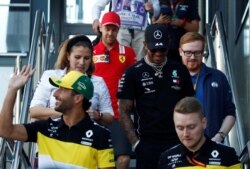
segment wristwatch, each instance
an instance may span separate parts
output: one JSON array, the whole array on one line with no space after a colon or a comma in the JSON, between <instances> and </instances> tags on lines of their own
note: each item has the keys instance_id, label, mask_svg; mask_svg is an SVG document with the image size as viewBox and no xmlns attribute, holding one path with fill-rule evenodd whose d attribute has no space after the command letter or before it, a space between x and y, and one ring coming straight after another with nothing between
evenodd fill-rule
<instances>
[{"instance_id":1,"label":"wristwatch","mask_svg":"<svg viewBox=\"0 0 250 169\"><path fill-rule=\"evenodd\" d=\"M99 120L101 120L103 116L103 113L99 112Z\"/></svg>"}]
</instances>

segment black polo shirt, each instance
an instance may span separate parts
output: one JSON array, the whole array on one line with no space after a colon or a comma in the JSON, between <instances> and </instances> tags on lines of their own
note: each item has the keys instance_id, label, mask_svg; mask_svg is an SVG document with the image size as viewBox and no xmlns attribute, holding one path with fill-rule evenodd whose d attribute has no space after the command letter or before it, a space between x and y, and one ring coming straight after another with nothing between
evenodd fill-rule
<instances>
[{"instance_id":1,"label":"black polo shirt","mask_svg":"<svg viewBox=\"0 0 250 169\"><path fill-rule=\"evenodd\" d=\"M43 120L28 124L24 125L27 131L28 135L28 141L33 142L37 142L39 149L39 168L57 167L65 168L69 167L74 168L80 167L93 168L113 167L114 165L114 156L113 152L112 143L109 130L105 128L90 120L89 116L86 116L84 119L74 126L69 128L64 122L63 118Z\"/></svg>"},{"instance_id":2,"label":"black polo shirt","mask_svg":"<svg viewBox=\"0 0 250 169\"><path fill-rule=\"evenodd\" d=\"M155 70L150 66L143 59L138 62L127 70L120 80L117 96L120 99L124 99L135 100L136 109L138 116L138 127L139 125L138 131L140 138L151 142L174 143L180 142L179 141L176 134L174 125L173 120L173 110L177 102L181 99L186 96L193 96L194 94L193 88L190 75L186 67L182 64L169 60L168 60L166 64L162 70L162 79L155 75Z\"/></svg>"},{"instance_id":3,"label":"black polo shirt","mask_svg":"<svg viewBox=\"0 0 250 169\"><path fill-rule=\"evenodd\" d=\"M159 168L157 169L164 169L181 168L185 169L186 168L213 168L222 169L226 167L231 167L235 169L240 169L241 164L240 163L237 156L235 151L233 148L214 142L207 138L205 142L202 146L197 152L191 152L187 149L183 146L185 145L180 144L168 150L163 153L162 154L159 161Z\"/></svg>"}]
</instances>

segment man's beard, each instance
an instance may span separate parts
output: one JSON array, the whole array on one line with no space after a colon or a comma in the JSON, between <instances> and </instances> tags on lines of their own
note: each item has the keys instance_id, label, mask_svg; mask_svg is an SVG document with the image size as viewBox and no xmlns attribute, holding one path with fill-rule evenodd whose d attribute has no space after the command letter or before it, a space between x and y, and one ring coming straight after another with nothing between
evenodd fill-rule
<instances>
[{"instance_id":1,"label":"man's beard","mask_svg":"<svg viewBox=\"0 0 250 169\"><path fill-rule=\"evenodd\" d=\"M60 105L55 107L55 110L63 114L64 114L68 111L67 110L71 109L68 107L70 107L69 102L61 101L61 104Z\"/></svg>"}]
</instances>

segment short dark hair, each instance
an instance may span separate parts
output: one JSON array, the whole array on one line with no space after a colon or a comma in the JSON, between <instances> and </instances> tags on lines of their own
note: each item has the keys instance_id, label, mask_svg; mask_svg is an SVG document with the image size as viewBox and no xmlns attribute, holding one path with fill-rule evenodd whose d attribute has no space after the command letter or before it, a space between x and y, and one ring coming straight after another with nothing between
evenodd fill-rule
<instances>
[{"instance_id":1,"label":"short dark hair","mask_svg":"<svg viewBox=\"0 0 250 169\"><path fill-rule=\"evenodd\" d=\"M195 113L200 114L201 117L204 117L203 109L202 106L198 100L194 97L186 97L182 99L176 104L176 105L174 109L174 114L175 112L177 113L186 114Z\"/></svg>"},{"instance_id":2,"label":"short dark hair","mask_svg":"<svg viewBox=\"0 0 250 169\"><path fill-rule=\"evenodd\" d=\"M91 104L90 100L84 97L83 101L82 102L82 107L85 112L90 108ZM72 94L73 96L79 94L79 93L74 90L70 90L72 91Z\"/></svg>"}]
</instances>

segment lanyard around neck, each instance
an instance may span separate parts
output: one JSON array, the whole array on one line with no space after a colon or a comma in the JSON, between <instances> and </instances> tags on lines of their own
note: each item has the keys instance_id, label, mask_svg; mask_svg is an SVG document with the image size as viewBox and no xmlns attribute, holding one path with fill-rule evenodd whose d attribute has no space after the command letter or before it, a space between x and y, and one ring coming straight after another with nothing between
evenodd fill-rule
<instances>
[{"instance_id":1,"label":"lanyard around neck","mask_svg":"<svg viewBox=\"0 0 250 169\"><path fill-rule=\"evenodd\" d=\"M193 85L194 91L196 91L197 87L200 74L200 70L196 76L196 77L195 81Z\"/></svg>"}]
</instances>

